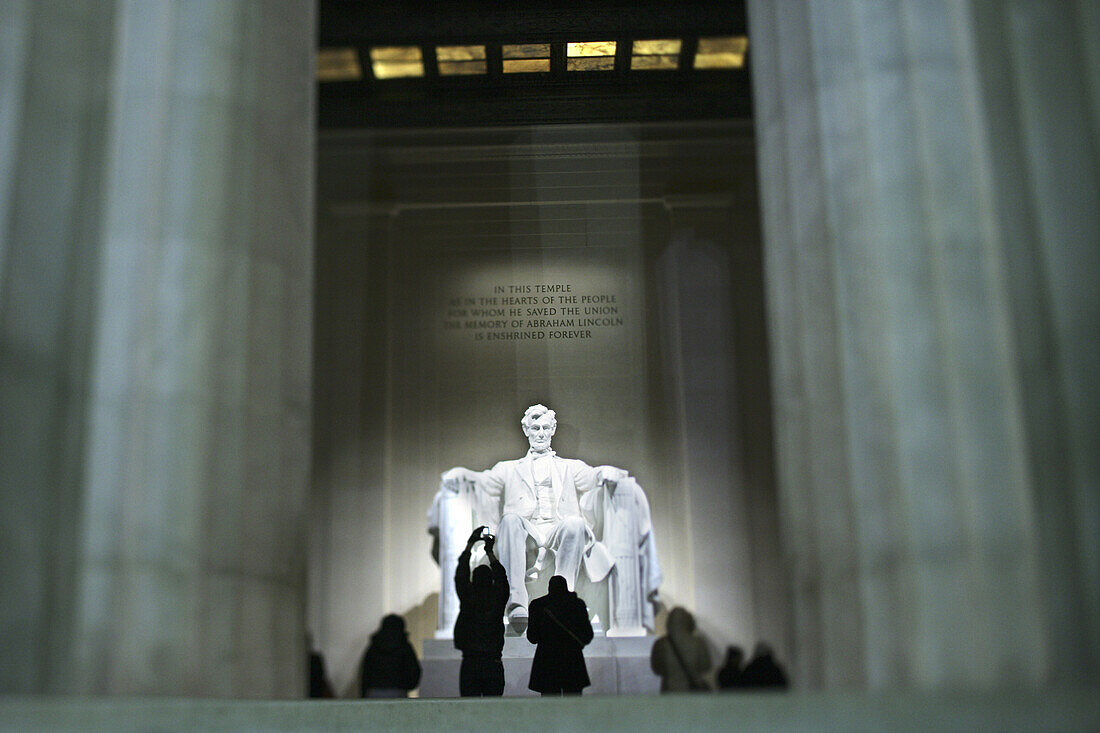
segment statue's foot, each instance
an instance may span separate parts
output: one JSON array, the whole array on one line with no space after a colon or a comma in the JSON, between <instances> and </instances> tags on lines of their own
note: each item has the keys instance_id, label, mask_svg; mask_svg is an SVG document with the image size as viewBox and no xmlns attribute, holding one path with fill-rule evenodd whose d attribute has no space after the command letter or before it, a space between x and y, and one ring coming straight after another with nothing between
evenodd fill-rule
<instances>
[{"instance_id":1,"label":"statue's foot","mask_svg":"<svg viewBox=\"0 0 1100 733\"><path fill-rule=\"evenodd\" d=\"M522 635L525 631L528 624L528 612L526 608L522 606L516 606L509 611L508 615L509 625L512 631L518 635Z\"/></svg>"}]
</instances>

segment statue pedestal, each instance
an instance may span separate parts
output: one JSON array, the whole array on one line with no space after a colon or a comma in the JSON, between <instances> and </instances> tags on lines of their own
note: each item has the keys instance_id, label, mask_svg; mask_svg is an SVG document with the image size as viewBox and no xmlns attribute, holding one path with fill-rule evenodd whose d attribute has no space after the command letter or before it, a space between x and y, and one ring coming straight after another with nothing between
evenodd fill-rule
<instances>
[{"instance_id":1,"label":"statue pedestal","mask_svg":"<svg viewBox=\"0 0 1100 733\"><path fill-rule=\"evenodd\" d=\"M585 695L653 694L659 693L660 679L650 670L650 652L656 636L610 638L605 636L597 636L583 649L587 668L592 684L583 691ZM450 639L425 639L423 643L422 676L419 691L420 697L458 697L461 654ZM502 658L505 675L505 697L539 695L527 688L535 647L523 637L506 637Z\"/></svg>"}]
</instances>

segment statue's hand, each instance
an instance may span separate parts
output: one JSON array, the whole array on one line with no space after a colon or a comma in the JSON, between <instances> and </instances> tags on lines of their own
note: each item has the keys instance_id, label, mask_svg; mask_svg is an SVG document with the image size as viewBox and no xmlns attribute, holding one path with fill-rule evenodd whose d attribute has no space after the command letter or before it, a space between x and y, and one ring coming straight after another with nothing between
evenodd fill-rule
<instances>
[{"instance_id":1,"label":"statue's hand","mask_svg":"<svg viewBox=\"0 0 1100 733\"><path fill-rule=\"evenodd\" d=\"M610 466L600 466L597 470L597 485L605 486L609 492L613 494L619 482L627 477L627 472L616 467Z\"/></svg>"},{"instance_id":2,"label":"statue's hand","mask_svg":"<svg viewBox=\"0 0 1100 733\"><path fill-rule=\"evenodd\" d=\"M443 488L453 493L458 493L460 489L464 476L465 470L460 467L455 467L445 472L441 475L442 487Z\"/></svg>"}]
</instances>

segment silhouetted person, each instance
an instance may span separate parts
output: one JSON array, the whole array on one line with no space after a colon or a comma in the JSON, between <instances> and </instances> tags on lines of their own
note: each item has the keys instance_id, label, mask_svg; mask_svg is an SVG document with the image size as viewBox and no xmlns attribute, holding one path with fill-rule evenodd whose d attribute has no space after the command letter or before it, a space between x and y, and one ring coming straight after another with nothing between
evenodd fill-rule
<instances>
[{"instance_id":1,"label":"silhouetted person","mask_svg":"<svg viewBox=\"0 0 1100 733\"><path fill-rule=\"evenodd\" d=\"M472 583L469 563L473 545L481 539L486 527L480 526L470 535L465 549L458 559L455 575L455 589L460 602L460 608L454 630L454 646L464 654L460 670L460 695L465 696L502 696L505 682L501 655L504 644L503 616L509 593L509 587L506 571L493 552L495 538L487 533L484 537L484 547L490 562L489 566L480 565L474 569Z\"/></svg>"},{"instance_id":2,"label":"silhouetted person","mask_svg":"<svg viewBox=\"0 0 1100 733\"><path fill-rule=\"evenodd\" d=\"M312 648L312 640L307 637L307 644L310 648L309 653L309 683L308 696L312 699L329 699L335 697L333 690L327 678L323 656L320 652Z\"/></svg>"},{"instance_id":3,"label":"silhouetted person","mask_svg":"<svg viewBox=\"0 0 1100 733\"><path fill-rule=\"evenodd\" d=\"M747 688L763 688L786 689L788 685L787 677L781 666L774 660L772 648L767 643L761 642L754 647L753 656L741 673L741 686Z\"/></svg>"},{"instance_id":4,"label":"silhouetted person","mask_svg":"<svg viewBox=\"0 0 1100 733\"><path fill-rule=\"evenodd\" d=\"M373 635L361 662L361 696L365 698L396 698L407 697L409 691L418 685L421 674L421 668L408 638L404 620L394 613L384 617L378 630Z\"/></svg>"},{"instance_id":5,"label":"silhouetted person","mask_svg":"<svg viewBox=\"0 0 1100 733\"><path fill-rule=\"evenodd\" d=\"M582 650L594 637L585 602L574 592L569 590L565 577L554 575L549 582L547 595L532 601L529 610L529 619L526 634L529 641L537 645L532 666L529 688L544 695L581 694L584 687L591 685Z\"/></svg>"},{"instance_id":6,"label":"silhouetted person","mask_svg":"<svg viewBox=\"0 0 1100 733\"><path fill-rule=\"evenodd\" d=\"M710 686L702 676L710 669L709 653L705 642L695 631L694 617L683 607L676 607L670 611L667 623L667 635L655 641L651 654L651 669L662 678L661 692L681 692L711 690Z\"/></svg>"},{"instance_id":7,"label":"silhouetted person","mask_svg":"<svg viewBox=\"0 0 1100 733\"><path fill-rule=\"evenodd\" d=\"M717 673L716 680L719 688L723 690L735 689L741 686L741 677L745 654L743 649L739 646L732 645L727 647L727 653L726 660L721 670Z\"/></svg>"}]
</instances>

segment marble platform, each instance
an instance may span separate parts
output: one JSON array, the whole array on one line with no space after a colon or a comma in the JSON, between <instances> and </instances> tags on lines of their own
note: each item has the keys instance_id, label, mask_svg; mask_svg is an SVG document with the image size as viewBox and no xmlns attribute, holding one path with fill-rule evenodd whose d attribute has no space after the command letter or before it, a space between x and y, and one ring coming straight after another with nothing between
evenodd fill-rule
<instances>
[{"instance_id":1,"label":"marble platform","mask_svg":"<svg viewBox=\"0 0 1100 733\"><path fill-rule=\"evenodd\" d=\"M592 685L584 689L584 695L655 694L659 692L660 679L652 673L649 662L651 649L656 637L616 637L597 636L584 650L587 669ZM423 645L421 664L423 669L419 692L421 698L459 697L459 672L462 653L455 649L451 639L425 639ZM502 657L505 673L505 697L538 696L527 688L535 647L523 637L507 636Z\"/></svg>"}]
</instances>

